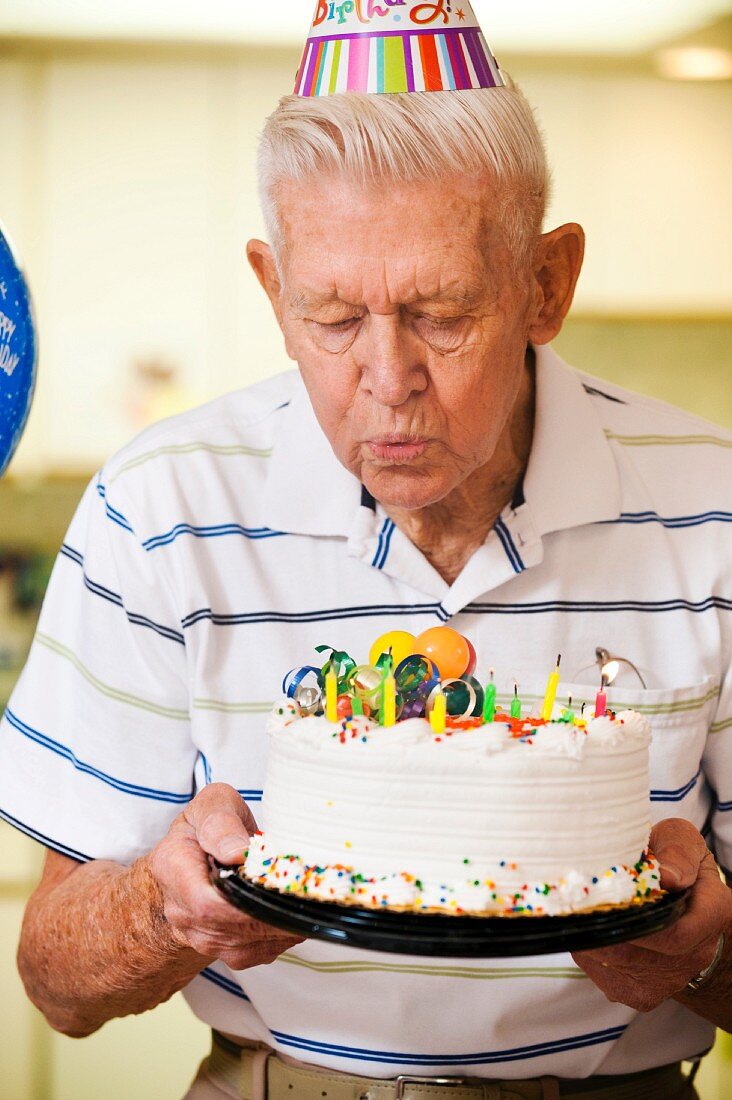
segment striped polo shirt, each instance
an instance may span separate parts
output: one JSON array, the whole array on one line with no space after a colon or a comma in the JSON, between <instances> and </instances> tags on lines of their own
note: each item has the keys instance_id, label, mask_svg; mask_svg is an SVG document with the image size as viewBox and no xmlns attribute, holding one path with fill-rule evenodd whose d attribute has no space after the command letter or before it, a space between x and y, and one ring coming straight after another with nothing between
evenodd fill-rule
<instances>
[{"instance_id":1,"label":"striped polo shirt","mask_svg":"<svg viewBox=\"0 0 732 1100\"><path fill-rule=\"evenodd\" d=\"M517 677L525 705L540 699L557 652L563 653L561 694L592 702L597 687L596 646L635 663L646 686L624 664L610 703L635 708L652 719L651 796L654 819L682 816L702 830L723 866L732 867L732 586L732 436L673 408L578 373L545 346L537 349L536 433L522 490L453 584L448 584L335 457L319 427L297 372L289 372L152 427L113 458L89 486L59 553L30 656L0 726L0 809L5 819L49 847L80 861L102 858L128 863L153 847L195 792L214 780L231 783L258 814L267 757L265 719L287 669L313 660L318 643L332 645L364 660L375 637L395 626L415 632L447 622L473 641L484 670L492 665L505 704ZM671 1000L647 1015L608 1001L566 954L502 960L433 959L387 955L309 940L269 965L235 973L219 962L205 969L184 992L195 1014L221 1031L260 1041L304 1061L366 1075L582 1076L641 1070L703 1052L713 1041L713 1027Z\"/></svg>"}]
</instances>

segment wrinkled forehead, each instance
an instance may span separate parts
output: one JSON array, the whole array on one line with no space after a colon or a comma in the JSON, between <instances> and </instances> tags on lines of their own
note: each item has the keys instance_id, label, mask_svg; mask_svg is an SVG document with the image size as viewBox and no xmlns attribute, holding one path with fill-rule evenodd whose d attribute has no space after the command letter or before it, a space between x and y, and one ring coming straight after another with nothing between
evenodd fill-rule
<instances>
[{"instance_id":1,"label":"wrinkled forehead","mask_svg":"<svg viewBox=\"0 0 732 1100\"><path fill-rule=\"evenodd\" d=\"M504 259L505 245L496 216L491 217L490 194L481 191L476 180L462 179L448 182L393 183L364 187L341 177L327 177L302 183L284 182L278 195L283 243L283 271L290 295L298 306L309 306L310 300L333 294L356 305L369 301L407 304L418 299L440 297L468 307L492 285Z\"/></svg>"}]
</instances>

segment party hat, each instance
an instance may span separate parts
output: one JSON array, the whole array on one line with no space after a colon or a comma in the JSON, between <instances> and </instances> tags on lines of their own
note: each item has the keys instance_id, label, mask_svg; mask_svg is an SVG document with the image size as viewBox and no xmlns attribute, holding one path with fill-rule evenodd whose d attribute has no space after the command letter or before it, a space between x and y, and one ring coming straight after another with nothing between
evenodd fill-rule
<instances>
[{"instance_id":1,"label":"party hat","mask_svg":"<svg viewBox=\"0 0 732 1100\"><path fill-rule=\"evenodd\" d=\"M429 3L412 0L319 0L296 81L295 95L311 98L345 92L384 93L489 88L505 86L499 67L485 40L470 3L465 0L437 0Z\"/></svg>"}]
</instances>

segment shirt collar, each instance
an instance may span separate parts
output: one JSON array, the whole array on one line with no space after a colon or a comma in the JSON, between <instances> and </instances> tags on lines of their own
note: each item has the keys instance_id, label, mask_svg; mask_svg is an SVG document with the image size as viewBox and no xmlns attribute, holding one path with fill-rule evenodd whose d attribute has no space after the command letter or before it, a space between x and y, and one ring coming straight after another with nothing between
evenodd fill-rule
<instances>
[{"instance_id":1,"label":"shirt collar","mask_svg":"<svg viewBox=\"0 0 732 1100\"><path fill-rule=\"evenodd\" d=\"M285 533L323 536L348 536L361 506L361 483L337 459L327 438L320 427L302 379L297 375L290 403L282 411L263 493L263 516L268 527Z\"/></svg>"},{"instance_id":2,"label":"shirt collar","mask_svg":"<svg viewBox=\"0 0 732 1100\"><path fill-rule=\"evenodd\" d=\"M524 495L535 530L539 536L584 525L618 518L621 510L621 494L619 477L613 454L593 402L577 372L568 366L549 345L536 347L536 413L533 443L524 483Z\"/></svg>"},{"instance_id":3,"label":"shirt collar","mask_svg":"<svg viewBox=\"0 0 732 1100\"><path fill-rule=\"evenodd\" d=\"M534 437L523 489L526 508L537 536L618 517L620 513L620 484L613 454L590 396L585 390L581 379L549 345L536 347L536 412ZM358 523L363 501L360 481L340 464L319 424L302 380L297 376L289 405L283 409L263 494L263 517L270 528L296 534L349 537Z\"/></svg>"}]
</instances>

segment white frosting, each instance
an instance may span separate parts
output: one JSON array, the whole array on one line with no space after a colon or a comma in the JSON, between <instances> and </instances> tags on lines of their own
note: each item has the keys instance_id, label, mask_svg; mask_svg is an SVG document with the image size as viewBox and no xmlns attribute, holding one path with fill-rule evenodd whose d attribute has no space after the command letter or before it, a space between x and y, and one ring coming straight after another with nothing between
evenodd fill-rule
<instances>
[{"instance_id":1,"label":"white frosting","mask_svg":"<svg viewBox=\"0 0 732 1100\"><path fill-rule=\"evenodd\" d=\"M253 839L246 865L247 876L273 886L321 898L361 904L481 912L527 911L553 913L626 902L657 888L656 868L637 868L650 833L648 754L650 733L647 721L634 711L589 720L584 727L557 721L537 729L527 722L522 740L505 721L436 736L425 719L411 719L385 729L362 717L335 724L322 717L300 718L288 699L275 707L267 727L272 739L262 811L263 836Z\"/></svg>"}]
</instances>

